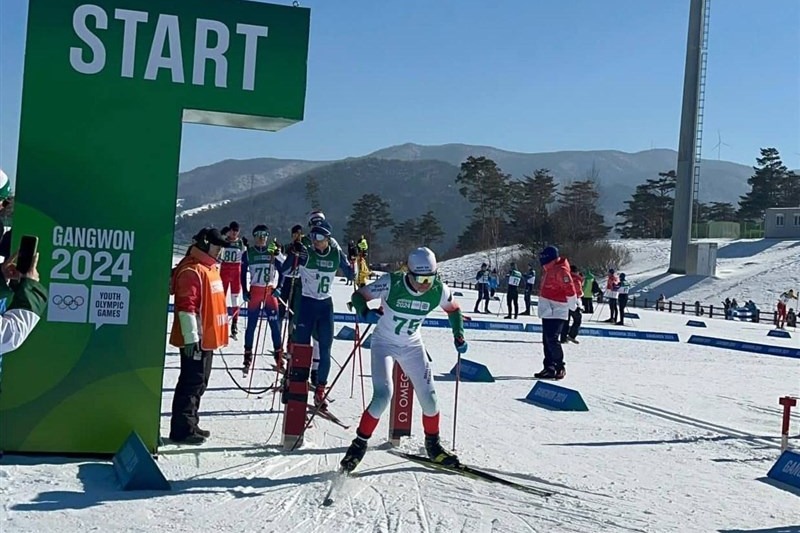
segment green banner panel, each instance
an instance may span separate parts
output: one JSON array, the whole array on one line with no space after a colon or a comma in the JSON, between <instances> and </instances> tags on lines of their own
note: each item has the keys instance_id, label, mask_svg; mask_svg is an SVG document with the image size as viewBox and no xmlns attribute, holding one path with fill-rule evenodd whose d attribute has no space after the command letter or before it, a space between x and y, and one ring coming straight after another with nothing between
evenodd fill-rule
<instances>
[{"instance_id":1,"label":"green banner panel","mask_svg":"<svg viewBox=\"0 0 800 533\"><path fill-rule=\"evenodd\" d=\"M30 0L25 57L14 228L16 242L24 233L40 236L40 273L51 294L46 315L23 347L5 357L0 402L0 450L33 452L114 453L133 430L151 451L157 448L164 358L165 322L179 162L182 121L274 131L304 119L310 10L241 0L99 0L88 3L72 0Z\"/></svg>"}]
</instances>

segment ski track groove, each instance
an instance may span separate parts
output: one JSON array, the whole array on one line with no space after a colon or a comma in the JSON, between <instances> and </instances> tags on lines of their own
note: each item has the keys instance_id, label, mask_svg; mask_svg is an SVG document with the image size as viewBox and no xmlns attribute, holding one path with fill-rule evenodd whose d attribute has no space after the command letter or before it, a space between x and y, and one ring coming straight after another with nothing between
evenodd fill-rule
<instances>
[{"instance_id":1,"label":"ski track groove","mask_svg":"<svg viewBox=\"0 0 800 533\"><path fill-rule=\"evenodd\" d=\"M374 523L377 527L378 522L385 522L386 527L386 531L392 532L391 522L389 514L387 508L385 498L382 492L375 487L374 485L370 484L369 488L377 494L380 501L380 508L376 509L376 513L382 510L382 520L375 520Z\"/></svg>"},{"instance_id":2,"label":"ski track groove","mask_svg":"<svg viewBox=\"0 0 800 533\"><path fill-rule=\"evenodd\" d=\"M738 405L746 409L778 417L783 417L783 408L778 405L775 407L769 407L760 405L753 402L747 401L740 398L718 395L719 398L732 401ZM800 414L796 411L789 414L792 421L800 421Z\"/></svg>"},{"instance_id":3,"label":"ski track groove","mask_svg":"<svg viewBox=\"0 0 800 533\"><path fill-rule=\"evenodd\" d=\"M551 522L560 527L575 527L574 531L587 531L594 530L599 525L612 525L617 528L631 531L640 532L645 530L634 527L619 524L616 520L623 520L627 522L637 522L642 525L646 525L646 520L636 517L631 511L631 516L617 516L610 508L587 499L569 500L564 500L560 498L557 515L552 515L548 511L552 508L534 500L526 499L524 495L519 496L500 494L499 491L492 491L488 494L482 495L483 501L494 500L490 508L496 510L503 510L516 517L525 516L536 521L544 521ZM467 503L475 503L475 495L468 495L462 487L461 492L466 493L461 497L454 497L451 499ZM541 513L532 514L521 511L523 509L538 509ZM569 516L572 520L565 524L563 520L564 516Z\"/></svg>"},{"instance_id":4,"label":"ski track groove","mask_svg":"<svg viewBox=\"0 0 800 533\"><path fill-rule=\"evenodd\" d=\"M235 479L237 475L251 481L255 476L254 472L259 473L267 472L288 462L288 458L277 461L277 464L268 464L264 470L258 471L264 467L264 462L268 463L278 455L261 459L255 462L247 463L229 471L222 479ZM215 514L220 506L228 506L235 500L240 499L232 492L232 488L219 495L219 499L215 499L214 503L203 516L210 516ZM205 479L205 476L199 476L192 479ZM244 504L242 501L237 507Z\"/></svg>"},{"instance_id":5,"label":"ski track groove","mask_svg":"<svg viewBox=\"0 0 800 533\"><path fill-rule=\"evenodd\" d=\"M417 474L412 472L412 477L413 475L416 495L416 512L419 524L423 527L423 531L426 533L430 533L430 525L425 508L421 493L421 491Z\"/></svg>"},{"instance_id":6,"label":"ski track groove","mask_svg":"<svg viewBox=\"0 0 800 533\"><path fill-rule=\"evenodd\" d=\"M758 444L762 447L773 448L780 448L780 445L769 440L760 438L751 433L726 426L716 424L692 417L653 406L637 402L625 403L627 402L616 401L618 405L667 420L680 423L724 435L734 437L747 437L751 442L746 442L752 446Z\"/></svg>"}]
</instances>

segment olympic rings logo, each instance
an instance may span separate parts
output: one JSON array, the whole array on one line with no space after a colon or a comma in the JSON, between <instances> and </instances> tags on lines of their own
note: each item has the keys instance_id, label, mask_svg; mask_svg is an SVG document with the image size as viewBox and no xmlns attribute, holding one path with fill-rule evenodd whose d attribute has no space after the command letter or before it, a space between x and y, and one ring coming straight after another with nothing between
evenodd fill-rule
<instances>
[{"instance_id":1,"label":"olympic rings logo","mask_svg":"<svg viewBox=\"0 0 800 533\"><path fill-rule=\"evenodd\" d=\"M76 310L83 305L85 301L82 296L76 296L74 297L70 295L63 296L59 295L54 295L52 299L52 303L60 309L65 309Z\"/></svg>"}]
</instances>

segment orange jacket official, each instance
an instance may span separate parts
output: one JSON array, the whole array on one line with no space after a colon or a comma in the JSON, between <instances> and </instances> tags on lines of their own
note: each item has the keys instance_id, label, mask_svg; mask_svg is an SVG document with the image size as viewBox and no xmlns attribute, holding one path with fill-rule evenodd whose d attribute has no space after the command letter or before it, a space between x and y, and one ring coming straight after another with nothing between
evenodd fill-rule
<instances>
[{"instance_id":1,"label":"orange jacket official","mask_svg":"<svg viewBox=\"0 0 800 533\"><path fill-rule=\"evenodd\" d=\"M215 259L194 246L188 255L182 259L173 272L172 285L175 294L174 309L174 318L170 338L170 344L177 347L182 347L187 344L180 318L180 313L188 313L196 317L200 348L205 351L210 351L227 345L229 335L227 305L219 268Z\"/></svg>"}]
</instances>

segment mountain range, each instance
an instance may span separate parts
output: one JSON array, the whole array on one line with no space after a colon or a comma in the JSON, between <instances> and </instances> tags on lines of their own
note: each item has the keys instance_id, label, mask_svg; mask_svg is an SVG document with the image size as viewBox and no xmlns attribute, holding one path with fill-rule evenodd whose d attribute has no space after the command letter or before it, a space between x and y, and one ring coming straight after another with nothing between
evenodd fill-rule
<instances>
[{"instance_id":1,"label":"mountain range","mask_svg":"<svg viewBox=\"0 0 800 533\"><path fill-rule=\"evenodd\" d=\"M263 221L273 229L273 234L286 237L292 224L302 223L310 207L305 198L305 184L312 175L319 183L323 209L337 231L343 229L354 201L365 193L379 194L389 202L392 216L399 222L433 209L447 234L441 247L449 249L466 226L471 208L458 192L454 182L461 163L469 156L485 156L495 161L502 170L518 180L540 168L548 168L560 183L593 177L597 181L600 194L600 208L608 223L615 223L615 213L623 209L638 184L677 167L677 152L665 148L632 153L611 150L532 153L513 152L487 146L452 144L429 146L408 143L382 149L361 157L332 161L289 160L269 158L223 161L182 173L178 189L182 210L230 199L226 204L208 209L188 217L179 217L176 226L176 238L185 239L202 225L213 224L219 227L235 219L248 228ZM703 202L717 201L738 204L739 196L750 190L746 180L754 173L752 167L726 161L702 160L699 199Z\"/></svg>"}]
</instances>

